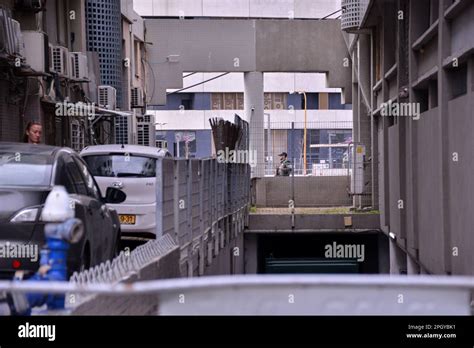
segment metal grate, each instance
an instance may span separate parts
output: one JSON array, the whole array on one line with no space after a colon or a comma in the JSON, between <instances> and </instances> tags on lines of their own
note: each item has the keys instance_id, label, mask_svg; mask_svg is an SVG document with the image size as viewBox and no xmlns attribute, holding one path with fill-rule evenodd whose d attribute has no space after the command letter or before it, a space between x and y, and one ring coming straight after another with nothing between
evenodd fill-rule
<instances>
[{"instance_id":1,"label":"metal grate","mask_svg":"<svg viewBox=\"0 0 474 348\"><path fill-rule=\"evenodd\" d=\"M137 130L138 145L150 146L150 125L148 124L143 124L143 123L138 125Z\"/></svg>"},{"instance_id":2,"label":"metal grate","mask_svg":"<svg viewBox=\"0 0 474 348\"><path fill-rule=\"evenodd\" d=\"M63 75L67 75L67 57L68 53L66 48L60 46L57 46L53 47L53 70L58 73Z\"/></svg>"},{"instance_id":3,"label":"metal grate","mask_svg":"<svg viewBox=\"0 0 474 348\"><path fill-rule=\"evenodd\" d=\"M116 134L115 140L116 144L129 144L129 117L127 116L117 116L115 119L115 136Z\"/></svg>"},{"instance_id":4,"label":"metal grate","mask_svg":"<svg viewBox=\"0 0 474 348\"><path fill-rule=\"evenodd\" d=\"M116 89L110 86L99 86L98 89L98 97L99 105L103 107L105 107L112 110L115 109L116 105Z\"/></svg>"},{"instance_id":5,"label":"metal grate","mask_svg":"<svg viewBox=\"0 0 474 348\"><path fill-rule=\"evenodd\" d=\"M341 24L341 29L348 32L352 32L357 31L359 27L368 5L369 0L343 0L341 4L342 9Z\"/></svg>"},{"instance_id":6,"label":"metal grate","mask_svg":"<svg viewBox=\"0 0 474 348\"><path fill-rule=\"evenodd\" d=\"M139 87L133 87L131 90L131 107L134 108L139 108L143 106L142 93L142 89Z\"/></svg>"},{"instance_id":7,"label":"metal grate","mask_svg":"<svg viewBox=\"0 0 474 348\"><path fill-rule=\"evenodd\" d=\"M122 107L122 56L121 18L120 0L86 0L86 6L87 28L87 41L88 51L97 52L99 56L101 83L104 85L109 85L115 88L117 92L117 105Z\"/></svg>"},{"instance_id":8,"label":"metal grate","mask_svg":"<svg viewBox=\"0 0 474 348\"><path fill-rule=\"evenodd\" d=\"M70 279L70 283L82 284L105 283L116 283L130 276L138 271L148 264L175 248L177 245L172 236L168 234L156 240L152 240L138 247L130 253L121 252L116 258L79 273L75 272Z\"/></svg>"}]
</instances>

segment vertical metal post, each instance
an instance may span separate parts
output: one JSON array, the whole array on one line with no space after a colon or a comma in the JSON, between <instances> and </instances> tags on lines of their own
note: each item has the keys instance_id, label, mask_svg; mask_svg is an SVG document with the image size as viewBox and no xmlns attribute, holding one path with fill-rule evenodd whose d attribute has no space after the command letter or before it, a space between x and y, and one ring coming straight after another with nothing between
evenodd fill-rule
<instances>
[{"instance_id":1,"label":"vertical metal post","mask_svg":"<svg viewBox=\"0 0 474 348\"><path fill-rule=\"evenodd\" d=\"M370 87L371 96L370 99L370 114L371 120L370 124L371 134L371 191L371 205L374 210L376 206L375 203L375 165L374 165L376 157L375 149L374 145L374 117L373 113L374 107L374 94L373 90L374 80L374 65L373 60L374 44L373 29L371 29L370 36L370 80L371 78Z\"/></svg>"},{"instance_id":2,"label":"vertical metal post","mask_svg":"<svg viewBox=\"0 0 474 348\"><path fill-rule=\"evenodd\" d=\"M194 237L193 234L193 227L192 222L193 224L192 207L192 186L193 182L192 171L192 160L190 159L186 159L187 169L187 173L186 178L187 176L186 185L187 189L186 194L186 200L185 204L187 220L188 236L187 241L192 241Z\"/></svg>"},{"instance_id":3,"label":"vertical metal post","mask_svg":"<svg viewBox=\"0 0 474 348\"><path fill-rule=\"evenodd\" d=\"M157 239L163 236L163 192L164 188L163 179L164 175L163 170L163 161L166 159L161 158L156 160L156 179L155 183L156 205L156 211L155 216L156 224L155 231Z\"/></svg>"},{"instance_id":4,"label":"vertical metal post","mask_svg":"<svg viewBox=\"0 0 474 348\"><path fill-rule=\"evenodd\" d=\"M295 199L294 185L295 165L295 160L294 133L294 122L292 122L291 125L292 129L291 134L291 139L292 159L292 171L291 194L291 198L294 205Z\"/></svg>"},{"instance_id":5,"label":"vertical metal post","mask_svg":"<svg viewBox=\"0 0 474 348\"><path fill-rule=\"evenodd\" d=\"M201 236L203 234L205 230L204 223L204 209L203 205L204 201L204 176L205 160L200 160L199 163L199 170L198 174L199 178L199 205L200 227L200 232Z\"/></svg>"},{"instance_id":6,"label":"vertical metal post","mask_svg":"<svg viewBox=\"0 0 474 348\"><path fill-rule=\"evenodd\" d=\"M273 167L273 163L270 164L270 153L271 145L270 147L271 131L270 123L271 119L271 115L268 113L263 114L267 116L267 145L266 143L267 154L265 158L265 164L266 162L265 169L265 174L271 174L272 169ZM269 166L270 170L267 169Z\"/></svg>"},{"instance_id":7,"label":"vertical metal post","mask_svg":"<svg viewBox=\"0 0 474 348\"><path fill-rule=\"evenodd\" d=\"M178 244L181 245L181 243L179 233L179 212L180 214L179 205L179 169L180 164L179 160L175 159L173 161L174 166L173 167L174 171L173 192L173 213L174 227L175 237Z\"/></svg>"}]
</instances>

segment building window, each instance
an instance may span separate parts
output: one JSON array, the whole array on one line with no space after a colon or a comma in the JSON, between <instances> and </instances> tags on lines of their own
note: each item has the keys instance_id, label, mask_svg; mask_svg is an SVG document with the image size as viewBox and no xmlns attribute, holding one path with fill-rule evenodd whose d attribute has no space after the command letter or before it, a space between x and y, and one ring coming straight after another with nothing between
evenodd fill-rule
<instances>
[{"instance_id":1,"label":"building window","mask_svg":"<svg viewBox=\"0 0 474 348\"><path fill-rule=\"evenodd\" d=\"M264 109L267 110L280 110L287 109L287 94L285 93L265 93L264 96Z\"/></svg>"},{"instance_id":2,"label":"building window","mask_svg":"<svg viewBox=\"0 0 474 348\"><path fill-rule=\"evenodd\" d=\"M347 162L347 156L348 146L352 139L352 130L346 129L310 129L307 134L307 157L308 169L312 169L312 165L317 165L323 168L340 168L346 168Z\"/></svg>"},{"instance_id":3,"label":"building window","mask_svg":"<svg viewBox=\"0 0 474 348\"><path fill-rule=\"evenodd\" d=\"M329 100L328 93L319 93L319 109L324 110L330 109L329 108Z\"/></svg>"},{"instance_id":4,"label":"building window","mask_svg":"<svg viewBox=\"0 0 474 348\"><path fill-rule=\"evenodd\" d=\"M211 110L244 110L244 98L243 93L211 93Z\"/></svg>"}]
</instances>

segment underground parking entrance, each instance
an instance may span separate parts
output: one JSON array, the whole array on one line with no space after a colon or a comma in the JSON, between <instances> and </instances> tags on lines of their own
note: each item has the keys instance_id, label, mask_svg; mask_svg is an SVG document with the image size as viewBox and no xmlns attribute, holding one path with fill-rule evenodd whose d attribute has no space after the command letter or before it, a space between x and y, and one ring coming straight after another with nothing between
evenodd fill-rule
<instances>
[{"instance_id":1,"label":"underground parking entrance","mask_svg":"<svg viewBox=\"0 0 474 348\"><path fill-rule=\"evenodd\" d=\"M254 273L261 274L369 274L388 273L389 267L388 240L382 232L372 231L355 233L351 232L279 233L245 233L245 273L250 274Z\"/></svg>"}]
</instances>

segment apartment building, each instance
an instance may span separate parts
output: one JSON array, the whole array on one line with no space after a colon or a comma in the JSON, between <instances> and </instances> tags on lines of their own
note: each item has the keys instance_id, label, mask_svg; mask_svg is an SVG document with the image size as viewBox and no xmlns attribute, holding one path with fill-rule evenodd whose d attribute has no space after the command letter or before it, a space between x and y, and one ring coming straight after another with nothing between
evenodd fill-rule
<instances>
[{"instance_id":1,"label":"apartment building","mask_svg":"<svg viewBox=\"0 0 474 348\"><path fill-rule=\"evenodd\" d=\"M467 0L344 0L343 5L342 26L353 60L353 95L355 139L372 144L374 159L379 165L375 176L378 180L378 204L381 214L381 228L391 239L391 272L414 274L425 273L474 275L474 235L472 231L472 212L474 208L474 137L474 20L474 2Z\"/></svg>"},{"instance_id":2,"label":"apartment building","mask_svg":"<svg viewBox=\"0 0 474 348\"><path fill-rule=\"evenodd\" d=\"M78 151L88 144L121 143L140 143L148 145L154 142L153 122L144 115L146 92L145 88L144 33L143 19L134 12L132 1L57 0L28 2L2 0L0 4L0 61L0 73L2 77L0 84L0 141L21 141L26 125L31 121L39 121L43 126L43 143L70 147Z\"/></svg>"},{"instance_id":3,"label":"apartment building","mask_svg":"<svg viewBox=\"0 0 474 348\"><path fill-rule=\"evenodd\" d=\"M68 106L75 103L89 103L95 99L96 92L94 88L98 74L96 55L87 53L85 31L85 11L84 2L79 0L65 1L0 1L1 18L0 53L2 62L0 72L3 76L0 83L0 141L21 141L26 124L31 121L40 121L43 126L43 143L72 147L78 149L82 148L89 137L87 115L80 115Z\"/></svg>"}]
</instances>

